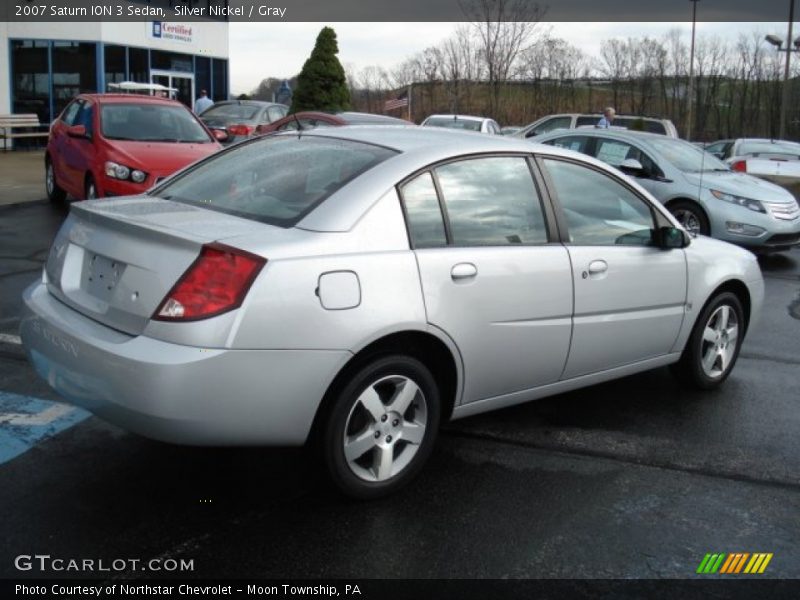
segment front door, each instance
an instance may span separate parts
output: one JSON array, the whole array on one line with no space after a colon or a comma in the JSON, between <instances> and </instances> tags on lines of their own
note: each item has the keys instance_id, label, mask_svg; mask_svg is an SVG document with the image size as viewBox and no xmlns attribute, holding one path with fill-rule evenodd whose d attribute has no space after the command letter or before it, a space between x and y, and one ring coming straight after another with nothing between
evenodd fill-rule
<instances>
[{"instance_id":1,"label":"front door","mask_svg":"<svg viewBox=\"0 0 800 600\"><path fill-rule=\"evenodd\" d=\"M572 284L569 257L563 244L550 243L542 205L526 157L520 156L466 158L440 165L408 182L401 190L411 238L418 262L428 321L451 337L462 355L464 370L463 404L525 390L557 381L564 367L570 340L572 301Z\"/></svg>"},{"instance_id":2,"label":"front door","mask_svg":"<svg viewBox=\"0 0 800 600\"><path fill-rule=\"evenodd\" d=\"M682 249L663 249L655 245L654 231L661 222L652 206L619 179L599 170L563 159L543 158L542 163L548 176L548 185L562 210L569 239L567 247L572 262L575 293L572 342L563 380L598 372L669 354L676 340L684 317L687 290L687 271L685 254Z\"/></svg>"},{"instance_id":3,"label":"front door","mask_svg":"<svg viewBox=\"0 0 800 600\"><path fill-rule=\"evenodd\" d=\"M176 99L184 104L191 109L193 108L195 95L194 88L194 74L175 71L165 71L153 70L151 73L151 83L156 83L177 90L171 93L170 97Z\"/></svg>"}]
</instances>

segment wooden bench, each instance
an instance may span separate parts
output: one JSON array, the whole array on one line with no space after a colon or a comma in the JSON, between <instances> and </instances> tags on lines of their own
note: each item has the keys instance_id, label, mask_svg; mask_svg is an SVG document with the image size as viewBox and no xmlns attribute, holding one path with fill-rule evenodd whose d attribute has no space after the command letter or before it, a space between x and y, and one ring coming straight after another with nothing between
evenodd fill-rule
<instances>
[{"instance_id":1,"label":"wooden bench","mask_svg":"<svg viewBox=\"0 0 800 600\"><path fill-rule=\"evenodd\" d=\"M6 151L8 147L8 140L24 138L48 137L49 129L44 131L40 130L49 126L42 124L36 114L31 113L29 114L10 114L0 115L0 136L3 140L3 150Z\"/></svg>"}]
</instances>

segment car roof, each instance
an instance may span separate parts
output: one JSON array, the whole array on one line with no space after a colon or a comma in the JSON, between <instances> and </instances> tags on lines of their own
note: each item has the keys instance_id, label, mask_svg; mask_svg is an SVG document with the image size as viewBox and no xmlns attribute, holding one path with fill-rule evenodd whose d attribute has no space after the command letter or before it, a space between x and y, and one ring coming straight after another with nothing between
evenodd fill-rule
<instances>
[{"instance_id":1,"label":"car roof","mask_svg":"<svg viewBox=\"0 0 800 600\"><path fill-rule=\"evenodd\" d=\"M459 120L478 121L491 120L487 117L483 117L470 115L454 114L434 114L428 116L425 120L433 118L441 118Z\"/></svg>"},{"instance_id":2,"label":"car roof","mask_svg":"<svg viewBox=\"0 0 800 600\"><path fill-rule=\"evenodd\" d=\"M79 94L78 97L88 99L101 104L112 104L117 103L134 104L138 103L145 104L153 104L186 106L178 101L173 99L141 94L128 94L106 93L87 93L85 94Z\"/></svg>"},{"instance_id":3,"label":"car roof","mask_svg":"<svg viewBox=\"0 0 800 600\"><path fill-rule=\"evenodd\" d=\"M638 131L622 128L600 128L586 127L588 128L564 129L560 129L537 136L537 141L553 139L560 137L577 136L604 137L643 142L648 142L652 140L677 139L661 134Z\"/></svg>"},{"instance_id":4,"label":"car roof","mask_svg":"<svg viewBox=\"0 0 800 600\"><path fill-rule=\"evenodd\" d=\"M257 100L224 100L215 102L211 109L215 106L226 105L233 105L237 104L242 105L264 107L275 106L279 106L289 108L284 104L272 102Z\"/></svg>"}]
</instances>

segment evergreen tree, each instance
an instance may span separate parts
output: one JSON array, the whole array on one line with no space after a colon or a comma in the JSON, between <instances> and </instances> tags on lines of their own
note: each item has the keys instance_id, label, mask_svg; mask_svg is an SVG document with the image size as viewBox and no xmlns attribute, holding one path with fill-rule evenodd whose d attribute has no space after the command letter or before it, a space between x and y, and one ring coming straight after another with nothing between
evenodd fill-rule
<instances>
[{"instance_id":1,"label":"evergreen tree","mask_svg":"<svg viewBox=\"0 0 800 600\"><path fill-rule=\"evenodd\" d=\"M344 69L336 56L338 52L338 45L335 31L329 27L324 27L318 35L315 46L309 58L305 63L298 77L291 108L292 112L307 110L313 110L335 112L346 110L350 108L350 95L346 80Z\"/></svg>"}]
</instances>

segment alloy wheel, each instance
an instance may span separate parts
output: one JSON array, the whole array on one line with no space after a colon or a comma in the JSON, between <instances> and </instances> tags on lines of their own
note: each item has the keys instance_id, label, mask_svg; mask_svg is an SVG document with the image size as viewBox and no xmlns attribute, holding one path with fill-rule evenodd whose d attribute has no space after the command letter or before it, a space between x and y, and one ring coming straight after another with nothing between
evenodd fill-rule
<instances>
[{"instance_id":1,"label":"alloy wheel","mask_svg":"<svg viewBox=\"0 0 800 600\"><path fill-rule=\"evenodd\" d=\"M419 386L410 378L400 375L390 375L379 379L367 386L354 403L347 418L342 442L346 461L349 468L360 479L372 482L386 481L402 472L411 462L417 453L424 438L428 421L428 410L426 398Z\"/></svg>"},{"instance_id":2,"label":"alloy wheel","mask_svg":"<svg viewBox=\"0 0 800 600\"><path fill-rule=\"evenodd\" d=\"M701 344L701 364L703 371L708 377L715 379L724 375L735 357L739 332L739 325L736 311L727 304L723 304L713 312L707 322L703 332Z\"/></svg>"}]
</instances>

